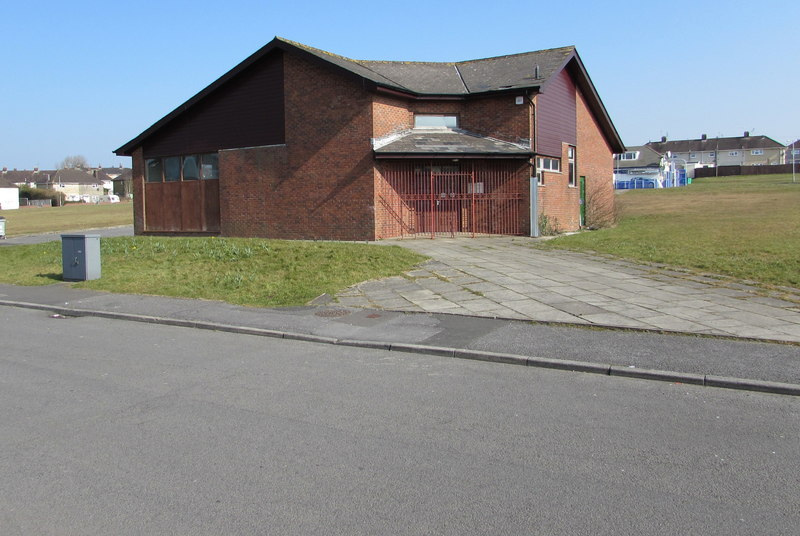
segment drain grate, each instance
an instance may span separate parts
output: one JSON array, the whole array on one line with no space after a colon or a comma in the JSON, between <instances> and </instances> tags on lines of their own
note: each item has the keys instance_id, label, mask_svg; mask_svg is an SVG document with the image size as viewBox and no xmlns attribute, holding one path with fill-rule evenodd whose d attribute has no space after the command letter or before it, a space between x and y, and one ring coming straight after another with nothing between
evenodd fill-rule
<instances>
[{"instance_id":1,"label":"drain grate","mask_svg":"<svg viewBox=\"0 0 800 536\"><path fill-rule=\"evenodd\" d=\"M349 315L351 312L343 309L328 309L326 310L321 310L316 312L315 316L331 318L341 317Z\"/></svg>"}]
</instances>

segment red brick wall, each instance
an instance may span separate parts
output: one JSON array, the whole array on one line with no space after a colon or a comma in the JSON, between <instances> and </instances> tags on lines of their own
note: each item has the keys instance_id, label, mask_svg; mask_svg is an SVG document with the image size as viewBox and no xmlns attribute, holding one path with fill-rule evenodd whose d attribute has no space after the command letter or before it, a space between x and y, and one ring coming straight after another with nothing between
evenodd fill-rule
<instances>
[{"instance_id":1,"label":"red brick wall","mask_svg":"<svg viewBox=\"0 0 800 536\"><path fill-rule=\"evenodd\" d=\"M515 95L465 100L419 101L409 100L383 95L375 95L373 102L373 137L380 137L395 131L412 128L414 114L441 114L458 116L460 128L483 135L514 142L530 138L530 107L527 99L520 105L515 103Z\"/></svg>"},{"instance_id":2,"label":"red brick wall","mask_svg":"<svg viewBox=\"0 0 800 536\"><path fill-rule=\"evenodd\" d=\"M580 214L579 201L580 195L577 179L575 187L569 186L568 161L568 144L563 143L561 154L561 172L544 172L544 184L538 187L539 205L538 210L540 217L544 215L548 218L549 224L559 231L574 231L580 229ZM576 147L577 155L581 155L581 148Z\"/></svg>"},{"instance_id":3,"label":"red brick wall","mask_svg":"<svg viewBox=\"0 0 800 536\"><path fill-rule=\"evenodd\" d=\"M486 136L516 143L523 139L530 139L530 103L524 98L522 104L516 104L516 95L502 95L502 96L473 99L466 101L461 123L461 128Z\"/></svg>"},{"instance_id":4,"label":"red brick wall","mask_svg":"<svg viewBox=\"0 0 800 536\"><path fill-rule=\"evenodd\" d=\"M587 200L586 213L586 226L599 227L615 224L615 200L613 184L613 152L601 130L595 118L589 109L583 96L578 89L577 96L578 147L577 162L578 176L586 176L586 196Z\"/></svg>"},{"instance_id":5,"label":"red brick wall","mask_svg":"<svg viewBox=\"0 0 800 536\"><path fill-rule=\"evenodd\" d=\"M372 137L378 138L396 131L413 128L413 114L409 107L408 101L384 95L379 94L374 96L373 105L373 130Z\"/></svg>"},{"instance_id":6,"label":"red brick wall","mask_svg":"<svg viewBox=\"0 0 800 536\"><path fill-rule=\"evenodd\" d=\"M284 56L286 145L227 150L220 153L220 203L221 231L223 235L299 239L368 240L375 239L372 154L370 141L372 126L372 97L359 85L348 78L293 54Z\"/></svg>"},{"instance_id":7,"label":"red brick wall","mask_svg":"<svg viewBox=\"0 0 800 536\"><path fill-rule=\"evenodd\" d=\"M274 210L274 198L279 186L286 178L288 154L286 145L279 145L258 148L226 150L219 152L220 178L220 231L223 236L260 237L277 237L279 229L284 228L286 215Z\"/></svg>"},{"instance_id":8,"label":"red brick wall","mask_svg":"<svg viewBox=\"0 0 800 536\"><path fill-rule=\"evenodd\" d=\"M286 140L288 155L286 178L269 186L271 208L281 223L270 236L285 238L299 238L350 240L374 240L374 182L372 149L370 140L372 132L372 95L351 79L328 68L287 53L284 60L285 72Z\"/></svg>"}]
</instances>

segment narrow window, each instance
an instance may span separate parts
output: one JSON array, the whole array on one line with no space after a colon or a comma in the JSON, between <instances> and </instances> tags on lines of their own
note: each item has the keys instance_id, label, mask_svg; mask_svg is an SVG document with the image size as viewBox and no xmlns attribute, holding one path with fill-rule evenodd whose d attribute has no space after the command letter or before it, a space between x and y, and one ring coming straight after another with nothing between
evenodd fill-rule
<instances>
[{"instance_id":1,"label":"narrow window","mask_svg":"<svg viewBox=\"0 0 800 536\"><path fill-rule=\"evenodd\" d=\"M146 182L162 182L162 164L161 159L147 159L145 166Z\"/></svg>"},{"instance_id":2,"label":"narrow window","mask_svg":"<svg viewBox=\"0 0 800 536\"><path fill-rule=\"evenodd\" d=\"M568 168L569 186L574 187L576 186L576 176L575 153L575 147L570 146L568 149Z\"/></svg>"},{"instance_id":3,"label":"narrow window","mask_svg":"<svg viewBox=\"0 0 800 536\"><path fill-rule=\"evenodd\" d=\"M764 153L763 149L755 149L751 150L751 155L763 155Z\"/></svg>"},{"instance_id":4,"label":"narrow window","mask_svg":"<svg viewBox=\"0 0 800 536\"><path fill-rule=\"evenodd\" d=\"M182 166L183 179L184 181L199 180L200 176L199 173L199 161L200 157L196 155L192 155L183 157L183 168Z\"/></svg>"},{"instance_id":5,"label":"narrow window","mask_svg":"<svg viewBox=\"0 0 800 536\"><path fill-rule=\"evenodd\" d=\"M218 179L219 175L218 154L214 153L202 155L202 179L208 180L209 179Z\"/></svg>"},{"instance_id":6,"label":"narrow window","mask_svg":"<svg viewBox=\"0 0 800 536\"><path fill-rule=\"evenodd\" d=\"M181 171L181 157L168 157L164 159L164 170L165 182L171 182L180 181Z\"/></svg>"}]
</instances>

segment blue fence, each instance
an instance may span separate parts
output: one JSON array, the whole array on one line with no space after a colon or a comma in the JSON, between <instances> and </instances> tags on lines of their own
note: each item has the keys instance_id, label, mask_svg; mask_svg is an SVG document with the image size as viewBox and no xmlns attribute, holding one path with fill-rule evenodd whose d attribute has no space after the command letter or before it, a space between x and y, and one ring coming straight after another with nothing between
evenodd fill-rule
<instances>
[{"instance_id":1,"label":"blue fence","mask_svg":"<svg viewBox=\"0 0 800 536\"><path fill-rule=\"evenodd\" d=\"M621 190L634 189L645 189L668 188L684 186L688 183L685 170L681 169L674 172L670 172L667 176L662 179L655 177L650 178L640 177L634 177L628 180L615 180L615 189Z\"/></svg>"}]
</instances>

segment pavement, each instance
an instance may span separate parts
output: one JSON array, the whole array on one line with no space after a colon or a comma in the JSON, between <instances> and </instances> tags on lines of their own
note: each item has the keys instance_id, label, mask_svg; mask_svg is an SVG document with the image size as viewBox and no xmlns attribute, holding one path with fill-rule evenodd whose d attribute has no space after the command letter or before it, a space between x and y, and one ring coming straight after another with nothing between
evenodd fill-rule
<instances>
[{"instance_id":1,"label":"pavement","mask_svg":"<svg viewBox=\"0 0 800 536\"><path fill-rule=\"evenodd\" d=\"M723 336L800 343L800 289L785 288L768 291L755 285L719 276L700 276L652 265L645 265L576 252L543 250L532 247L534 239L518 237L490 237L469 239L421 239L388 241L431 257L432 261L405 276L361 283L339 294L338 300L342 305L414 312L444 313L561 323Z\"/></svg>"},{"instance_id":2,"label":"pavement","mask_svg":"<svg viewBox=\"0 0 800 536\"><path fill-rule=\"evenodd\" d=\"M786 394L800 395L800 297L796 289L782 289L771 296L757 286L720 278L705 277L577 253L535 249L527 238L494 237L488 238L385 241L385 245L397 244L427 255L434 259L405 276L361 283L333 297L324 296L310 306L272 309L244 307L211 301L107 293L75 288L66 283L40 287L0 286L0 306L33 308L64 316L93 316L396 351L410 352L629 377ZM129 227L96 232L102 236L130 234ZM21 237L4 241L10 245L40 238Z\"/></svg>"}]
</instances>

